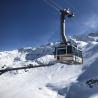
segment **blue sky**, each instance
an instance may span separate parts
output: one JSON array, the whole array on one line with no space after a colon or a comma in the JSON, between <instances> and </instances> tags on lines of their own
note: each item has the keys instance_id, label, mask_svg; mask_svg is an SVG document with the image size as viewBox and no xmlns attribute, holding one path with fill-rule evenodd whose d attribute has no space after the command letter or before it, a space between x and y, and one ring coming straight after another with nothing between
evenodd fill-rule
<instances>
[{"instance_id":1,"label":"blue sky","mask_svg":"<svg viewBox=\"0 0 98 98\"><path fill-rule=\"evenodd\" d=\"M10 50L25 47L35 47L51 42L59 41L59 34L60 30L59 25L59 12L55 11L55 9L50 6L43 0L0 0L0 51L6 50ZM55 2L64 8L69 8L75 13L75 17L74 17L70 19L66 19L66 33L67 35L71 35L92 32L98 31L98 0L55 0Z\"/></svg>"}]
</instances>

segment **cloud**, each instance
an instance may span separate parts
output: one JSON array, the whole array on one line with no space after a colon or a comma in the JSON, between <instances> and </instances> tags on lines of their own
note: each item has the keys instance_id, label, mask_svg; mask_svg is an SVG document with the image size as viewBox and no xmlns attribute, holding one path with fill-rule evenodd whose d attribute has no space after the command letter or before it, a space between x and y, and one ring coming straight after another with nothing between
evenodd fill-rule
<instances>
[{"instance_id":1,"label":"cloud","mask_svg":"<svg viewBox=\"0 0 98 98\"><path fill-rule=\"evenodd\" d=\"M85 26L89 29L97 29L98 25L98 15L96 14L92 14L92 15L88 17L88 18L84 23Z\"/></svg>"},{"instance_id":2,"label":"cloud","mask_svg":"<svg viewBox=\"0 0 98 98\"><path fill-rule=\"evenodd\" d=\"M88 16L87 14L84 18L83 16L83 20L82 18L80 22L81 22L81 27L80 29L79 27L80 31L78 31L82 33L80 34L85 33L89 32L88 33L90 32L94 32L98 31L98 14L94 13L89 14L88 12Z\"/></svg>"}]
</instances>

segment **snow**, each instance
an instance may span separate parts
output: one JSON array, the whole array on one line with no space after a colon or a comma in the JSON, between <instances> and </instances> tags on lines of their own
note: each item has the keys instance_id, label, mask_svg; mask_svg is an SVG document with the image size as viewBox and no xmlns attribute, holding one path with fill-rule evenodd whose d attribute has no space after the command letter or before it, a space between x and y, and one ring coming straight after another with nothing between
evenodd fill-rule
<instances>
[{"instance_id":1,"label":"snow","mask_svg":"<svg viewBox=\"0 0 98 98\"><path fill-rule=\"evenodd\" d=\"M77 42L80 47L81 45L82 51L83 49L84 63L81 65L69 65L57 62L54 58L53 53L53 46L54 44L52 43L36 48L29 47L11 51L8 51L0 52L0 69L3 69L9 67L17 67L26 66L30 64L37 66L41 64L52 64L52 66L43 67L31 69L27 69L27 71L23 70L7 72L1 75L0 76L0 98L46 98L98 98L98 87L97 83L93 88L89 88L89 86L85 83L90 79L98 79L98 42L94 41L87 41L79 40L75 42Z\"/></svg>"},{"instance_id":2,"label":"snow","mask_svg":"<svg viewBox=\"0 0 98 98\"><path fill-rule=\"evenodd\" d=\"M32 98L33 95L33 98L39 98L37 97L48 98L58 98L58 90L62 89L62 88L67 86L74 82L76 82L76 76L77 76L81 73L80 66L77 66L75 69L75 66L69 67L66 66L68 65L58 64L57 66L57 64L53 66L48 68L49 67L43 68L41 68L29 70L29 72L28 73L24 72L26 73L23 72L19 74L18 72L18 74L13 76L9 75L7 74L9 73L4 74L4 77L3 74L0 78L0 88L3 88L1 89L0 90L0 98L11 98L9 97L20 98L22 97L27 98ZM78 70L78 71L76 74L75 72ZM59 74L59 78L58 76ZM4 94L5 93L7 94Z\"/></svg>"},{"instance_id":3,"label":"snow","mask_svg":"<svg viewBox=\"0 0 98 98\"><path fill-rule=\"evenodd\" d=\"M90 97L91 98L98 98L98 94L96 94Z\"/></svg>"}]
</instances>

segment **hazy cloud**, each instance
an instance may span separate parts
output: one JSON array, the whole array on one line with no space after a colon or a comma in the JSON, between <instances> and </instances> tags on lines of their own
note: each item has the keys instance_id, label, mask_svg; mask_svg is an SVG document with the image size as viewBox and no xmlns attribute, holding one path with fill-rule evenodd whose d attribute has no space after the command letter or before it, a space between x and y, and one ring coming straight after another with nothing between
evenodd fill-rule
<instances>
[{"instance_id":1,"label":"hazy cloud","mask_svg":"<svg viewBox=\"0 0 98 98\"><path fill-rule=\"evenodd\" d=\"M87 28L92 29L96 29L98 26L98 15L96 14L92 14L92 15L88 17L87 22L86 20L84 24Z\"/></svg>"}]
</instances>

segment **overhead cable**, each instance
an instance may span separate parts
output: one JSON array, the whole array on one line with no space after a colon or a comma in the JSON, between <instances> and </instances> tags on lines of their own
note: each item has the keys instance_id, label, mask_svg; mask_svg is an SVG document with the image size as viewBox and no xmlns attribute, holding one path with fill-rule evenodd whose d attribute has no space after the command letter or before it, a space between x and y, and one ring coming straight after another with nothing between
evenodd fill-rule
<instances>
[{"instance_id":1,"label":"overhead cable","mask_svg":"<svg viewBox=\"0 0 98 98\"><path fill-rule=\"evenodd\" d=\"M61 10L63 8L61 7L53 0L42 0L52 7L57 11Z\"/></svg>"}]
</instances>

